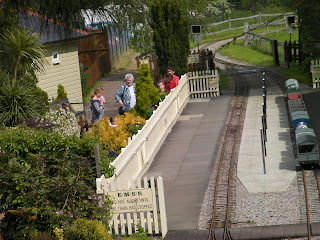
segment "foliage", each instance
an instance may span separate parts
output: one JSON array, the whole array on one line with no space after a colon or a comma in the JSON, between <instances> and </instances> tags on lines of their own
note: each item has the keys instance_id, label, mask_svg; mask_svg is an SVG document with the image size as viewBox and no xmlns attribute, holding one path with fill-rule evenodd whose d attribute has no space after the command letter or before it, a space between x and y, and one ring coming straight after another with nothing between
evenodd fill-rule
<instances>
[{"instance_id":1,"label":"foliage","mask_svg":"<svg viewBox=\"0 0 320 240\"><path fill-rule=\"evenodd\" d=\"M80 64L80 71L81 81L82 91L82 95L84 96L88 95L91 89L90 84L89 86L88 80L90 76L87 74L85 74L85 70L83 64Z\"/></svg>"},{"instance_id":2,"label":"foliage","mask_svg":"<svg viewBox=\"0 0 320 240\"><path fill-rule=\"evenodd\" d=\"M137 231L131 235L123 239L126 240L149 240L152 239L148 237L147 232L145 232L145 231L141 225L138 225L137 227Z\"/></svg>"},{"instance_id":3,"label":"foliage","mask_svg":"<svg viewBox=\"0 0 320 240\"><path fill-rule=\"evenodd\" d=\"M135 133L136 133L143 128L144 124L139 122L138 123L134 123L131 127L132 132Z\"/></svg>"},{"instance_id":4,"label":"foliage","mask_svg":"<svg viewBox=\"0 0 320 240\"><path fill-rule=\"evenodd\" d=\"M104 118L93 126L92 132L87 133L91 136L94 136L99 142L102 149L107 150L113 151L120 154L121 149L126 147L128 143L127 139L133 135L132 133L131 126L136 123L140 122L145 123L145 119L138 116L135 116L131 113L126 112L124 115L117 115L117 126L115 127L109 126L110 122L108 118ZM109 156L112 157L112 152L109 152Z\"/></svg>"},{"instance_id":5,"label":"foliage","mask_svg":"<svg viewBox=\"0 0 320 240\"><path fill-rule=\"evenodd\" d=\"M187 59L189 52L189 41L190 25L186 17L182 14L181 9L180 0L176 1L164 0L153 0L151 6L151 26L154 32L153 39L155 46L155 51L157 58L157 63L162 74L165 74L168 66L175 66L177 76L179 76L187 72Z\"/></svg>"},{"instance_id":6,"label":"foliage","mask_svg":"<svg viewBox=\"0 0 320 240\"><path fill-rule=\"evenodd\" d=\"M48 96L45 92L41 90L33 84L24 82L19 80L13 85L9 75L0 72L0 123L8 126L12 126L16 125L19 121L38 116L44 114L49 108Z\"/></svg>"},{"instance_id":7,"label":"foliage","mask_svg":"<svg viewBox=\"0 0 320 240\"><path fill-rule=\"evenodd\" d=\"M106 224L110 213L108 204L104 204L95 194L95 184L94 151L92 139L85 137L81 139L74 136L63 138L57 133L52 133L45 130L35 130L26 128L2 129L0 133L1 156L0 167L0 182L2 183L0 197L0 211L5 213L5 217L0 224L0 229L5 235L5 239L27 239L33 236L37 236L38 232L52 232L56 228L67 227L77 217L102 220Z\"/></svg>"},{"instance_id":8,"label":"foliage","mask_svg":"<svg viewBox=\"0 0 320 240\"><path fill-rule=\"evenodd\" d=\"M8 71L12 76L12 83L14 86L19 76L29 75L29 74L35 77L35 73L43 71L46 61L44 57L46 52L43 49L43 45L39 41L38 35L22 29L18 27L19 28L13 28L9 31L5 31L0 37L0 56L0 63L2 63L4 69Z\"/></svg>"},{"instance_id":9,"label":"foliage","mask_svg":"<svg viewBox=\"0 0 320 240\"><path fill-rule=\"evenodd\" d=\"M154 86L153 81L150 74L150 70L147 66L146 64L142 64L140 68L139 70L138 68L138 79L136 85L136 102L135 109L138 115L148 120L149 116L147 111L147 107L152 105L156 105L159 103L160 99L159 94L159 90L158 88Z\"/></svg>"},{"instance_id":10,"label":"foliage","mask_svg":"<svg viewBox=\"0 0 320 240\"><path fill-rule=\"evenodd\" d=\"M220 72L219 72L219 76L221 84L221 90L225 90L229 88L229 82L231 79L226 73Z\"/></svg>"},{"instance_id":11,"label":"foliage","mask_svg":"<svg viewBox=\"0 0 320 240\"><path fill-rule=\"evenodd\" d=\"M265 54L252 49L249 47L247 47L235 44L236 45L230 45L226 48L221 49L221 54L229 56L239 61L244 61L256 66L261 66L265 67L274 65L272 56L268 55Z\"/></svg>"},{"instance_id":12,"label":"foliage","mask_svg":"<svg viewBox=\"0 0 320 240\"><path fill-rule=\"evenodd\" d=\"M58 87L57 92L57 96L55 100L56 101L61 100L67 97L67 93L66 93L63 85L59 84Z\"/></svg>"},{"instance_id":13,"label":"foliage","mask_svg":"<svg viewBox=\"0 0 320 240\"><path fill-rule=\"evenodd\" d=\"M160 91L159 94L160 100L163 101L164 101L164 100L169 93L170 92L164 91Z\"/></svg>"},{"instance_id":14,"label":"foliage","mask_svg":"<svg viewBox=\"0 0 320 240\"><path fill-rule=\"evenodd\" d=\"M80 137L80 133L81 129L78 123L78 121L74 114L74 113L63 110L65 109L60 108L56 110L52 110L48 111L46 115L40 119L40 123L44 124L45 123L47 122L53 126L52 130L60 134L61 136L62 137L76 135L74 136Z\"/></svg>"},{"instance_id":15,"label":"foliage","mask_svg":"<svg viewBox=\"0 0 320 240\"><path fill-rule=\"evenodd\" d=\"M301 67L298 66L298 64L292 63L290 65L290 69L284 68L279 69L278 72L279 72L288 78L288 79L291 78L298 80L299 83L302 83L308 85L312 84L312 76L310 72L309 71L305 71L305 69L303 69L303 65L304 67L306 63L310 70L310 64L309 60L311 59L306 59L304 63L303 63Z\"/></svg>"},{"instance_id":16,"label":"foliage","mask_svg":"<svg viewBox=\"0 0 320 240\"><path fill-rule=\"evenodd\" d=\"M80 240L78 239L87 240L112 240L112 238L105 227L102 223L101 221L95 220L91 220L79 218L73 222L70 228L66 232L66 239L69 240Z\"/></svg>"},{"instance_id":17,"label":"foliage","mask_svg":"<svg viewBox=\"0 0 320 240\"><path fill-rule=\"evenodd\" d=\"M297 11L298 16L300 20L299 25L299 31L300 33L303 51L307 57L309 56L313 57L314 56L318 57L320 54L320 44L319 46L320 38L320 27L318 13L320 10L320 6L318 1L316 0L301 1L295 0L286 0L285 2L290 9L294 6Z\"/></svg>"}]
</instances>

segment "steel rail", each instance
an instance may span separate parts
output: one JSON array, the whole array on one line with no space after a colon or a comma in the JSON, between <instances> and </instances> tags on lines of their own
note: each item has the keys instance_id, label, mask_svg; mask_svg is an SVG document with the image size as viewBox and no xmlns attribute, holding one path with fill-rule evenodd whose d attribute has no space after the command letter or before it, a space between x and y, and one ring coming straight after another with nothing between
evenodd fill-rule
<instances>
[{"instance_id":1,"label":"steel rail","mask_svg":"<svg viewBox=\"0 0 320 240\"><path fill-rule=\"evenodd\" d=\"M222 172L222 167L224 163L225 159L226 149L229 141L229 137L233 137L232 132L232 121L237 110L241 105L245 101L239 102L241 92L240 81L238 78L235 78L237 82L237 87L235 93L235 101L232 107L231 115L230 120L227 126L225 142L223 144L222 152L218 166L218 170L217 172L215 189L213 209L213 215L210 226L208 239L212 240L216 239L215 232L215 227L217 211L217 205L218 195L220 188L220 184L219 184ZM234 163L235 155L234 153L235 145L234 141L232 145L232 150L231 161L229 164L228 178L227 197L226 214L224 222L224 230L223 239L232 239L231 234L230 236L229 226L230 206L232 179L231 175L233 170L232 164ZM238 125L236 125L236 131L233 132L238 133ZM245 96L246 92L246 87L243 95ZM242 79L244 82L245 83L244 79ZM241 114L238 115L241 117Z\"/></svg>"}]
</instances>

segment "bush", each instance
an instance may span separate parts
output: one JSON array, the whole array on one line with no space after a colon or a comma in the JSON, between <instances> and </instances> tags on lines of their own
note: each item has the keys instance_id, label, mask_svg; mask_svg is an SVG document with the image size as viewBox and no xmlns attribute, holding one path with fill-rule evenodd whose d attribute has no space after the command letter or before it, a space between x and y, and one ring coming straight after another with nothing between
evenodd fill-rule
<instances>
[{"instance_id":1,"label":"bush","mask_svg":"<svg viewBox=\"0 0 320 240\"><path fill-rule=\"evenodd\" d=\"M112 238L104 226L101 221L84 219L80 218L73 222L73 223L70 228L66 231L66 235L65 236L67 240L80 240L78 239L85 240L112 240Z\"/></svg>"},{"instance_id":2,"label":"bush","mask_svg":"<svg viewBox=\"0 0 320 240\"><path fill-rule=\"evenodd\" d=\"M67 97L67 95L63 86L64 85L59 84L58 87L57 93L57 97L56 97L55 101L61 100Z\"/></svg>"},{"instance_id":3,"label":"bush","mask_svg":"<svg viewBox=\"0 0 320 240\"><path fill-rule=\"evenodd\" d=\"M136 96L137 96L135 109L138 115L146 119L150 118L147 110L147 107L153 105L158 105L160 100L159 92L158 88L154 86L150 73L150 69L148 68L146 64L142 64L140 69L138 69L138 79L136 85Z\"/></svg>"},{"instance_id":4,"label":"bush","mask_svg":"<svg viewBox=\"0 0 320 240\"><path fill-rule=\"evenodd\" d=\"M0 124L3 124L7 126L15 126L19 121L24 120L29 118L33 118L44 114L49 108L48 97L46 93L30 83L26 83L21 81L18 81L13 85L9 76L4 73L0 73Z\"/></svg>"},{"instance_id":5,"label":"bush","mask_svg":"<svg viewBox=\"0 0 320 240\"><path fill-rule=\"evenodd\" d=\"M71 224L75 218L88 218L100 220L107 224L110 214L110 203L104 203L95 193L95 185L96 171L94 165L94 141L86 136L82 139L72 136L61 138L60 134L42 130L36 130L25 127L14 129L0 129L0 180L1 184L0 201L0 211L6 214L0 225L5 239L28 239L32 237L37 238L40 231L50 234L57 227L64 228Z\"/></svg>"},{"instance_id":6,"label":"bush","mask_svg":"<svg viewBox=\"0 0 320 240\"><path fill-rule=\"evenodd\" d=\"M133 133L132 134L131 126L135 124L140 122L145 124L145 119L138 116L135 116L131 113L126 112L124 115L118 115L117 120L117 127L109 126L110 122L108 118L104 118L98 123L93 125L92 132L87 133L91 136L94 136L100 144L102 149L105 150L113 151L117 153L121 153L121 148L125 148L128 143L127 141L129 137L132 137Z\"/></svg>"},{"instance_id":7,"label":"bush","mask_svg":"<svg viewBox=\"0 0 320 240\"><path fill-rule=\"evenodd\" d=\"M78 137L80 137L81 128L80 127L78 123L78 121L74 114L75 113L65 111L64 109L60 108L61 109L54 110L50 110L45 116L40 119L40 123L43 123L48 122L48 123L53 125L53 131L57 132L58 133L63 137L64 136L70 136L74 135Z\"/></svg>"}]
</instances>

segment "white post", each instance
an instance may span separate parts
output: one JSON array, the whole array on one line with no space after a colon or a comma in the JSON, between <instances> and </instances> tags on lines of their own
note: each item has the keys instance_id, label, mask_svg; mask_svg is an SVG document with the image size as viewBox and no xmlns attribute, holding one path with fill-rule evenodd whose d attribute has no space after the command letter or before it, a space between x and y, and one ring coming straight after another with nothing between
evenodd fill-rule
<instances>
[{"instance_id":1,"label":"white post","mask_svg":"<svg viewBox=\"0 0 320 240\"><path fill-rule=\"evenodd\" d=\"M167 226L167 222L166 211L164 193L163 179L160 175L157 179L158 192L159 204L160 215L161 227L162 237L165 237L168 231Z\"/></svg>"}]
</instances>

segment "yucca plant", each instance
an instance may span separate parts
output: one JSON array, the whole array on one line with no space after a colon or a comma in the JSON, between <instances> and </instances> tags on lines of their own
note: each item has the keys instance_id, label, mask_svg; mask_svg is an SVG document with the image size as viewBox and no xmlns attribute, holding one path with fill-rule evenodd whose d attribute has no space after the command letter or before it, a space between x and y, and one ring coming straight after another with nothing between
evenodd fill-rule
<instances>
[{"instance_id":1,"label":"yucca plant","mask_svg":"<svg viewBox=\"0 0 320 240\"><path fill-rule=\"evenodd\" d=\"M43 97L44 92L33 85L29 83L18 81L13 85L11 79L9 75L5 73L0 73L0 123L9 126L15 126L19 121L24 120L30 118L37 118L48 110L48 97Z\"/></svg>"}]
</instances>

